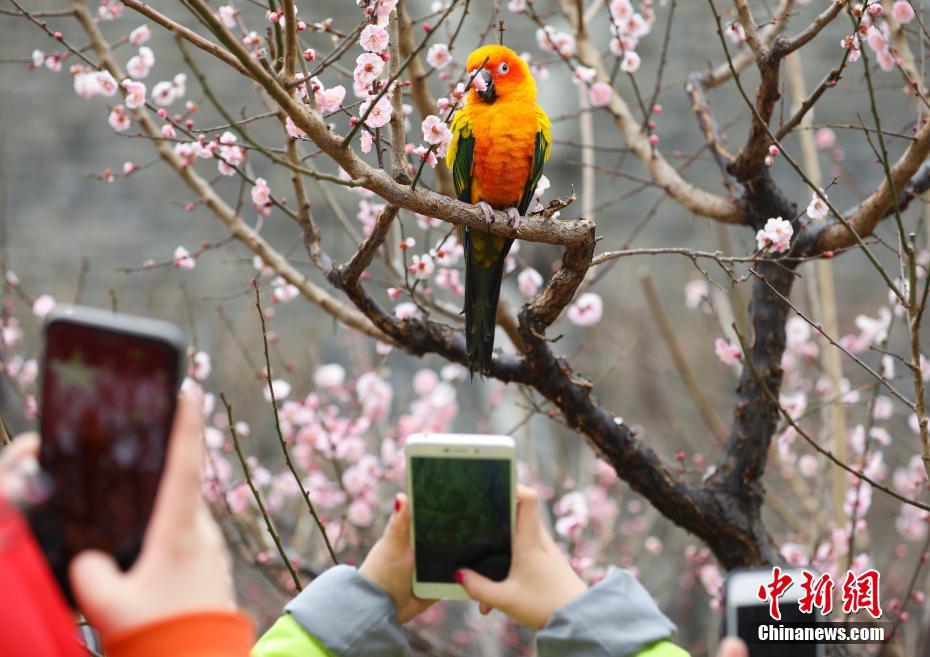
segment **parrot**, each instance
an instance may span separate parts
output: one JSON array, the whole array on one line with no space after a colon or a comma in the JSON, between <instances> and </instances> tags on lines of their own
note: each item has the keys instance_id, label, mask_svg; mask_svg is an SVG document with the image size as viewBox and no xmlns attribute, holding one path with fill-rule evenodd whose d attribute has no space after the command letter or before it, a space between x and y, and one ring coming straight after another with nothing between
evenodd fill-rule
<instances>
[{"instance_id":1,"label":"parrot","mask_svg":"<svg viewBox=\"0 0 930 657\"><path fill-rule=\"evenodd\" d=\"M525 216L533 197L551 148L551 121L536 101L537 87L528 64L513 50L501 45L485 45L472 52L467 59L466 70L471 81L463 106L455 112L450 127L451 137L446 155L446 162L452 174L455 192L460 201L478 205L490 227L494 210L506 210L510 226L516 228L521 216ZM489 375L492 360L496 323L496 315L506 258L514 239L499 237L485 231L464 227L461 237L465 259L465 295L464 304L467 363L470 375Z\"/></svg>"}]
</instances>

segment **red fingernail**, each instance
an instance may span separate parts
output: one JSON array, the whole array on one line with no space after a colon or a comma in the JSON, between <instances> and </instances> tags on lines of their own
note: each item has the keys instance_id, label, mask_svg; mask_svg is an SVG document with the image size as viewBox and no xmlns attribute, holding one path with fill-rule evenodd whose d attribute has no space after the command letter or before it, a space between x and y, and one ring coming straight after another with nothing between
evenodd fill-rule
<instances>
[{"instance_id":1,"label":"red fingernail","mask_svg":"<svg viewBox=\"0 0 930 657\"><path fill-rule=\"evenodd\" d=\"M461 585L463 582L464 578L464 574L462 570L457 570L454 575L455 579L456 582Z\"/></svg>"},{"instance_id":2,"label":"red fingernail","mask_svg":"<svg viewBox=\"0 0 930 657\"><path fill-rule=\"evenodd\" d=\"M395 497L394 505L394 509L395 513L400 511L401 506L401 502L399 496Z\"/></svg>"}]
</instances>

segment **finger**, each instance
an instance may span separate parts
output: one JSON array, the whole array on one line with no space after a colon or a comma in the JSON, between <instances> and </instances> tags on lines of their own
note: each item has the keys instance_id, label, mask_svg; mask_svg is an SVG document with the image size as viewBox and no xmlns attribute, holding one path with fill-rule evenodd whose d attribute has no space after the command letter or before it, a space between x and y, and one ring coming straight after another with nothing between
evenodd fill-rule
<instances>
[{"instance_id":1,"label":"finger","mask_svg":"<svg viewBox=\"0 0 930 657\"><path fill-rule=\"evenodd\" d=\"M107 611L114 602L125 598L117 593L123 585L125 575L120 570L115 560L108 554L98 551L87 550L77 555L69 565L69 577L78 606L93 624L97 626L108 617Z\"/></svg>"},{"instance_id":2,"label":"finger","mask_svg":"<svg viewBox=\"0 0 930 657\"><path fill-rule=\"evenodd\" d=\"M736 637L726 637L720 642L717 653L717 657L749 657L748 649L745 643L740 639Z\"/></svg>"},{"instance_id":3,"label":"finger","mask_svg":"<svg viewBox=\"0 0 930 657\"><path fill-rule=\"evenodd\" d=\"M520 485L517 489L517 501L515 545L535 545L544 538L545 532L540 515L538 494L533 489Z\"/></svg>"},{"instance_id":4,"label":"finger","mask_svg":"<svg viewBox=\"0 0 930 657\"><path fill-rule=\"evenodd\" d=\"M17 436L5 447L0 452L0 467L5 467L8 462L15 462L23 458L31 457L34 459L38 457L39 449L39 437L37 433L33 432L28 432Z\"/></svg>"},{"instance_id":5,"label":"finger","mask_svg":"<svg viewBox=\"0 0 930 657\"><path fill-rule=\"evenodd\" d=\"M407 546L410 542L410 529L411 517L408 498L404 493L399 493L395 496L394 511L389 520L384 532L384 537L393 543L400 546Z\"/></svg>"},{"instance_id":6,"label":"finger","mask_svg":"<svg viewBox=\"0 0 930 657\"><path fill-rule=\"evenodd\" d=\"M491 608L500 607L506 593L506 583L493 581L472 570L462 569L455 572L456 582L461 585L471 599L475 600Z\"/></svg>"},{"instance_id":7,"label":"finger","mask_svg":"<svg viewBox=\"0 0 930 657\"><path fill-rule=\"evenodd\" d=\"M180 394L168 449L165 468L160 482L152 520L152 528L185 526L195 522L198 506L196 502L200 496L203 451L202 436L203 431L202 392L188 391Z\"/></svg>"},{"instance_id":8,"label":"finger","mask_svg":"<svg viewBox=\"0 0 930 657\"><path fill-rule=\"evenodd\" d=\"M488 615L495 608L483 602L479 604L479 610L482 615Z\"/></svg>"}]
</instances>

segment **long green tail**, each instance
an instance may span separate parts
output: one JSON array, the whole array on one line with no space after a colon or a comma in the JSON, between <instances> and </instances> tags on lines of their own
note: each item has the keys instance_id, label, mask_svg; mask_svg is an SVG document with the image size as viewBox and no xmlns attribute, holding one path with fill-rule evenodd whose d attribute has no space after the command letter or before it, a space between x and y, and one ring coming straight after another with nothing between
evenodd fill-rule
<instances>
[{"instance_id":1,"label":"long green tail","mask_svg":"<svg viewBox=\"0 0 930 657\"><path fill-rule=\"evenodd\" d=\"M465 288L465 328L468 370L472 376L477 371L484 376L490 372L494 343L497 309L504 270L504 261L513 243L512 239L498 237L485 232L465 228L463 243L466 261Z\"/></svg>"}]
</instances>

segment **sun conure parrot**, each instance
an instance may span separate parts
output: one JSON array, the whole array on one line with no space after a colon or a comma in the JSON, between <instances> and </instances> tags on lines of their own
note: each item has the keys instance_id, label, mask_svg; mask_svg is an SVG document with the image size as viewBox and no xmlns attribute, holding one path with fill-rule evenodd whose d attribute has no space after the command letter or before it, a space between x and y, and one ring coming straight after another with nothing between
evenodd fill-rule
<instances>
[{"instance_id":1,"label":"sun conure parrot","mask_svg":"<svg viewBox=\"0 0 930 657\"><path fill-rule=\"evenodd\" d=\"M544 111L536 103L536 84L527 64L514 50L498 45L486 45L470 53L466 65L471 83L464 107L456 112L451 125L452 138L445 158L452 172L456 194L461 201L478 204L490 225L494 219L492 209L506 210L512 227L526 214L550 153L551 123ZM506 256L514 240L466 227L462 236L466 263L465 292L465 329L468 367L470 372L488 373L491 365L496 323L496 315Z\"/></svg>"}]
</instances>

